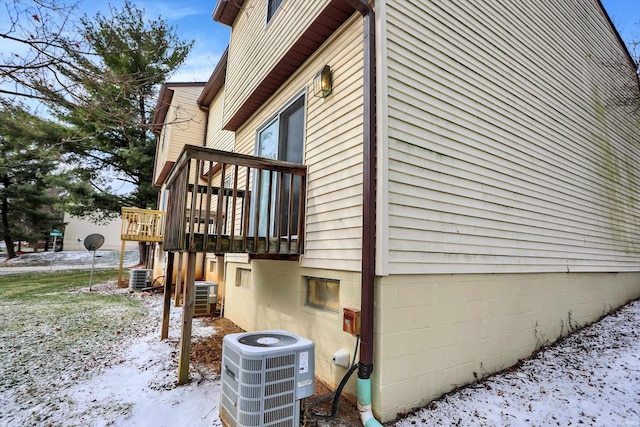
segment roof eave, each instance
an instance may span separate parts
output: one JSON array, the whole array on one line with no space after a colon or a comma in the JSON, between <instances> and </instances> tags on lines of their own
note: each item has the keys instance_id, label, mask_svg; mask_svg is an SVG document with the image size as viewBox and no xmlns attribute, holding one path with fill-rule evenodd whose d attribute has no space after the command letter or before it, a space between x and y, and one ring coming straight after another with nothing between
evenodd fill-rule
<instances>
[{"instance_id":1,"label":"roof eave","mask_svg":"<svg viewBox=\"0 0 640 427\"><path fill-rule=\"evenodd\" d=\"M174 94L174 90L168 87L168 86L165 82L161 87L160 92L152 121L152 128L153 132L157 134L160 132L165 121L167 112Z\"/></svg>"},{"instance_id":2,"label":"roof eave","mask_svg":"<svg viewBox=\"0 0 640 427\"><path fill-rule=\"evenodd\" d=\"M218 0L213 12L212 17L215 21L231 27L237 16L239 12L242 8L244 4L244 0Z\"/></svg>"},{"instance_id":3,"label":"roof eave","mask_svg":"<svg viewBox=\"0 0 640 427\"><path fill-rule=\"evenodd\" d=\"M226 79L226 75L228 52L228 46L222 55L197 101L199 108L208 108L213 100L223 87Z\"/></svg>"}]
</instances>

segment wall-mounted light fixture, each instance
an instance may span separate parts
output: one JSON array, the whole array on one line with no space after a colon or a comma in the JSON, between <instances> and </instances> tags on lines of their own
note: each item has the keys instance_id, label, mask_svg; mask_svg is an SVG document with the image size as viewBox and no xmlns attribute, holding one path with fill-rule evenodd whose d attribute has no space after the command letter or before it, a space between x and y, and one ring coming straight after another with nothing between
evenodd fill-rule
<instances>
[{"instance_id":1,"label":"wall-mounted light fixture","mask_svg":"<svg viewBox=\"0 0 640 427\"><path fill-rule=\"evenodd\" d=\"M324 98L332 93L332 74L331 69L329 65L325 65L315 76L313 81L314 93L316 97Z\"/></svg>"}]
</instances>

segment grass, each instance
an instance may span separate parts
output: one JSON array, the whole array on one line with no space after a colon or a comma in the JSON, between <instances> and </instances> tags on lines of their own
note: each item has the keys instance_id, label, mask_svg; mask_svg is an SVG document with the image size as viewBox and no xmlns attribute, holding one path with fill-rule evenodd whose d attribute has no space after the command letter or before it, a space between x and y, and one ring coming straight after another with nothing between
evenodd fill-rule
<instances>
[{"instance_id":1,"label":"grass","mask_svg":"<svg viewBox=\"0 0 640 427\"><path fill-rule=\"evenodd\" d=\"M74 270L66 272L48 272L0 276L0 361L0 402L10 398L23 410L32 411L34 424L41 424L52 407L60 403L47 398L51 388L66 388L97 373L110 359L110 355L122 345L127 336L133 336L145 322L147 311L140 300L126 293L112 294L88 291L90 270ZM117 278L118 270L102 270L94 273L94 284ZM0 410L0 425L12 423L4 418Z\"/></svg>"},{"instance_id":2,"label":"grass","mask_svg":"<svg viewBox=\"0 0 640 427\"><path fill-rule=\"evenodd\" d=\"M72 270L64 272L48 272L32 273L16 275L8 275L0 276L0 300L10 301L25 302L37 301L46 296L49 299L57 299L65 296L68 291L84 287L89 287L90 271L84 270ZM118 270L101 270L99 271L94 271L94 283L101 282L117 278Z\"/></svg>"}]
</instances>

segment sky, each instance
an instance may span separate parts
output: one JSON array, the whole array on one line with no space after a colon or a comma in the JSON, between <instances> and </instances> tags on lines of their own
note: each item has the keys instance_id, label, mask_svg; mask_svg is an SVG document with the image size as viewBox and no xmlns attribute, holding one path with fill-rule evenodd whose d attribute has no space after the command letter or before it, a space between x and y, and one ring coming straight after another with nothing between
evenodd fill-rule
<instances>
[{"instance_id":1,"label":"sky","mask_svg":"<svg viewBox=\"0 0 640 427\"><path fill-rule=\"evenodd\" d=\"M615 26L625 42L628 43L633 40L640 40L640 0L601 0L604 7Z\"/></svg>"}]
</instances>

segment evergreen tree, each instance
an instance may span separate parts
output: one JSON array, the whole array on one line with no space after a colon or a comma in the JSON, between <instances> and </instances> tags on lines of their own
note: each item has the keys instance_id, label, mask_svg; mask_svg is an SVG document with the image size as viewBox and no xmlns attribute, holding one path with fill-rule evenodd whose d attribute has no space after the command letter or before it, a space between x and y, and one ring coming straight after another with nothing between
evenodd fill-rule
<instances>
[{"instance_id":1,"label":"evergreen tree","mask_svg":"<svg viewBox=\"0 0 640 427\"><path fill-rule=\"evenodd\" d=\"M42 240L47 240L50 231L63 225L62 210L58 209L62 200L55 186L60 143L64 135L64 128L56 124L37 118L21 107L2 101L0 105L0 215L2 239L5 242L9 258L15 257L13 241L26 241L36 244Z\"/></svg>"},{"instance_id":2,"label":"evergreen tree","mask_svg":"<svg viewBox=\"0 0 640 427\"><path fill-rule=\"evenodd\" d=\"M84 48L75 43L65 44L63 50L68 60L56 65L55 83L45 76L34 75L32 82L61 120L71 125L76 134L65 141L65 161L69 164L70 190L75 202L69 208L74 215L104 218L119 216L122 206L155 208L158 192L151 187L155 152L155 139L151 131L153 112L159 84L163 82L184 62L193 43L179 40L174 29L161 19L146 21L143 12L127 1L121 10L113 9L109 17L99 14L92 19L85 16L81 21Z\"/></svg>"}]
</instances>

